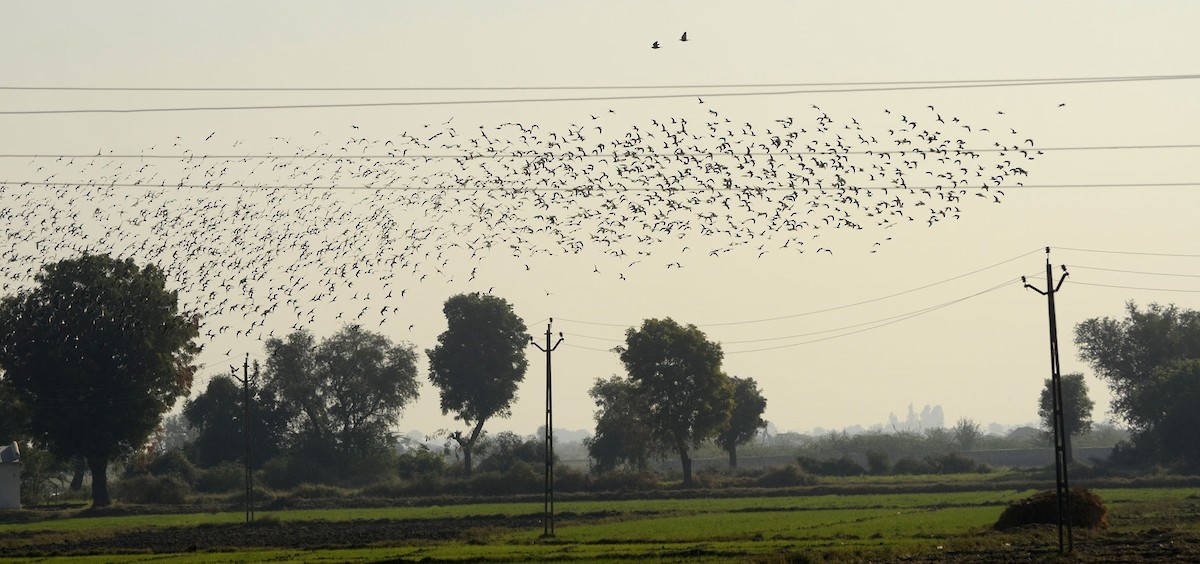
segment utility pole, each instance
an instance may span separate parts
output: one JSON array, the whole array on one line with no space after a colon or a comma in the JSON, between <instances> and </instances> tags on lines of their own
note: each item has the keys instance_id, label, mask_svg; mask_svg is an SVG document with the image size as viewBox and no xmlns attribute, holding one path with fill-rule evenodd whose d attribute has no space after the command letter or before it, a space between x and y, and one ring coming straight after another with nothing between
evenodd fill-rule
<instances>
[{"instance_id":1,"label":"utility pole","mask_svg":"<svg viewBox=\"0 0 1200 564\"><path fill-rule=\"evenodd\" d=\"M553 444L552 399L552 353L564 339L563 334L559 333L558 341L551 344L551 326L553 319L551 318L548 322L545 334L546 343L544 347L535 342L531 336L529 342L546 354L546 383L545 442L545 469L544 528L543 537L551 537L555 536L554 517L554 484L553 467L554 463Z\"/></svg>"},{"instance_id":2,"label":"utility pole","mask_svg":"<svg viewBox=\"0 0 1200 564\"><path fill-rule=\"evenodd\" d=\"M1073 552L1073 540L1070 503L1070 493L1068 476L1067 439L1064 418L1063 399L1056 324L1056 314L1054 298L1068 274L1065 264L1061 266L1063 274L1055 285L1049 257L1050 247L1046 247L1046 292L1031 285L1022 276L1022 281L1025 287L1047 296L1048 303L1051 362L1051 381L1053 404L1053 429L1056 469L1056 493L1059 553L1064 553L1064 523L1066 531L1066 553Z\"/></svg>"},{"instance_id":3,"label":"utility pole","mask_svg":"<svg viewBox=\"0 0 1200 564\"><path fill-rule=\"evenodd\" d=\"M236 367L231 366L232 377L243 385L243 409L244 460L245 482L245 517L247 525L254 520L253 497L253 477L251 461L250 400L250 386L252 379L249 373L249 354L247 353L243 366L243 374L241 378L238 377ZM257 378L257 362L255 376Z\"/></svg>"}]
</instances>

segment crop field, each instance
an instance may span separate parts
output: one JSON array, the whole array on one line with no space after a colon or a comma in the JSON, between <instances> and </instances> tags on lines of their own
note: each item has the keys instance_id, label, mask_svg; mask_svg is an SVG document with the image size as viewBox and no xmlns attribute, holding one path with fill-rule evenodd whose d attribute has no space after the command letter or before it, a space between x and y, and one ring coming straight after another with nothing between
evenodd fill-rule
<instances>
[{"instance_id":1,"label":"crop field","mask_svg":"<svg viewBox=\"0 0 1200 564\"><path fill-rule=\"evenodd\" d=\"M38 520L0 524L0 556L11 562L109 562L118 561L203 562L542 561L546 562L695 561L791 562L818 561L1025 561L1056 558L1058 532L1050 525L1000 533L989 529L1009 502L1033 494L1033 490L926 493L826 495L777 495L762 497L568 501L557 503L556 536L542 538L541 502L460 504L444 506L293 510L259 513L259 523L246 527L242 513L224 512L79 516L48 513ZM1093 489L1109 506L1111 527L1104 531L1075 530L1075 561L1200 560L1200 487L1168 488Z\"/></svg>"}]
</instances>

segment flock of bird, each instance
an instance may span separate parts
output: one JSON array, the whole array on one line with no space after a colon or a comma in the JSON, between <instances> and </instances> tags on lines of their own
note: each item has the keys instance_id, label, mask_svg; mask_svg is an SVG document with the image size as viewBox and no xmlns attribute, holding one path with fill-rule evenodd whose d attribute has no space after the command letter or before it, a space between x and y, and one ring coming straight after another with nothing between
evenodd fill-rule
<instances>
[{"instance_id":1,"label":"flock of bird","mask_svg":"<svg viewBox=\"0 0 1200 564\"><path fill-rule=\"evenodd\" d=\"M504 254L527 265L531 256L588 253L622 267L604 271L619 280L639 261L677 269L689 256L737 253L833 253L841 229L873 236L873 250L887 242L897 226L932 226L965 216L973 205L997 205L1028 173L1026 167L1039 156L1032 139L1002 124L970 123L930 106L911 111L884 110L872 121L835 117L818 107L761 123L726 115L702 100L681 114L627 121L610 109L563 127L513 122L463 127L449 120L374 139L354 125L341 135L319 131L302 139L280 137L221 145L215 131L202 141L166 140L138 153L40 156L10 167L0 185L0 218L4 227L0 266L1 295L27 286L42 264L90 251L159 264L181 291L181 302L204 317L204 336L269 337L263 326L271 316L289 316L297 329L315 322L319 304L335 303L344 322L387 321L410 284L432 279L475 280L482 258ZM266 144L260 154L243 154L254 143Z\"/></svg>"}]
</instances>

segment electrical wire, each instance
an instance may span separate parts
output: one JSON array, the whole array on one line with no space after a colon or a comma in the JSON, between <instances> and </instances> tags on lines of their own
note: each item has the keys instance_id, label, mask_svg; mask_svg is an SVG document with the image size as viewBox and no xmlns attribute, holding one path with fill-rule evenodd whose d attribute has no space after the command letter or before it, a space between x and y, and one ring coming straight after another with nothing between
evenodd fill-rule
<instances>
[{"instance_id":1,"label":"electrical wire","mask_svg":"<svg viewBox=\"0 0 1200 564\"><path fill-rule=\"evenodd\" d=\"M1200 293L1200 289L1188 289L1166 288L1138 287L1133 286L1117 285L1083 282L1076 280L1071 284L1090 286L1112 288L1132 290L1147 291L1177 292L1184 293Z\"/></svg>"},{"instance_id":2,"label":"electrical wire","mask_svg":"<svg viewBox=\"0 0 1200 564\"><path fill-rule=\"evenodd\" d=\"M692 158L723 157L741 158L748 156L801 157L815 155L878 155L906 153L911 154L949 154L958 155L976 153L1009 152L1111 150L1156 150L1200 148L1200 143L1182 143L1176 144L1087 146L971 148L906 148L900 151L860 150L830 151L780 152L761 151L746 153L714 152L704 153L669 153L639 152L592 154L542 152L534 150L523 152L466 153L461 154L431 153L340 155L311 153L303 154L137 154L130 153L60 154L13 153L0 154L0 158L59 159L102 159L177 160L190 161L217 159L232 160L255 159L292 160L397 160L468 159L549 158L568 157L572 160L579 159L628 158L671 158L688 157Z\"/></svg>"},{"instance_id":3,"label":"electrical wire","mask_svg":"<svg viewBox=\"0 0 1200 564\"><path fill-rule=\"evenodd\" d=\"M834 339L849 336L884 327L936 311L991 292L1020 281L1022 277L1015 277L988 288L963 297L898 315L843 327L800 335L743 341L737 343L745 343L784 339L842 330L870 325L853 331L806 341L775 346L735 351L724 351L725 355L739 354L770 351L800 346ZM573 348L603 352L612 352L612 349L604 349L568 344ZM733 342L721 342L722 345L735 343Z\"/></svg>"},{"instance_id":4,"label":"electrical wire","mask_svg":"<svg viewBox=\"0 0 1200 564\"><path fill-rule=\"evenodd\" d=\"M1200 254L1190 254L1168 253L1131 251L1122 251L1098 249L1090 249L1067 247L1052 247L1053 249L1071 251L1091 253L1149 256L1175 257L1192 258L1200 258Z\"/></svg>"},{"instance_id":5,"label":"electrical wire","mask_svg":"<svg viewBox=\"0 0 1200 564\"><path fill-rule=\"evenodd\" d=\"M1079 81L1163 79L1169 77L1190 75L1145 75L1139 76L1066 77L1038 78L898 81L805 82L787 83L732 83L728 84L606 85L461 86L345 87L142 87L120 86L112 87L94 86L0 85L0 90L20 91L25 90L48 91L124 91L177 92L347 92L370 91L528 91L551 90L624 90L647 89L742 88L772 88L795 87L906 85L1033 82L1044 81Z\"/></svg>"},{"instance_id":6,"label":"electrical wire","mask_svg":"<svg viewBox=\"0 0 1200 564\"><path fill-rule=\"evenodd\" d=\"M739 354L777 350L821 342L857 334L884 327L936 311L999 289L1012 284L1013 282L1020 281L1020 277L1016 277L982 291L954 300L913 312L902 317L846 333L801 342L762 348L736 351L725 351L725 355Z\"/></svg>"},{"instance_id":7,"label":"electrical wire","mask_svg":"<svg viewBox=\"0 0 1200 564\"><path fill-rule=\"evenodd\" d=\"M1070 269L1079 269L1121 273L1145 275L1178 277L1195 278L1200 278L1200 274L1192 274L1170 273L1127 270L1106 268L1094 267L1071 264Z\"/></svg>"},{"instance_id":8,"label":"electrical wire","mask_svg":"<svg viewBox=\"0 0 1200 564\"><path fill-rule=\"evenodd\" d=\"M511 188L484 186L473 187L460 185L416 186L371 185L349 186L325 185L272 185L160 183L156 184L88 181L84 182L11 180L0 181L0 186L17 187L30 186L94 188L192 189L291 190L347 191L368 190L394 190L414 192L478 192L495 191L559 193L652 192L682 193L733 192L799 192L803 191L824 193L860 190L917 190L936 191L977 189L981 186L967 185L848 185L839 187L799 186L794 187L774 186L758 187L746 186L691 188L596 188L591 186L569 187L529 187ZM1168 182L1045 184L990 185L985 188L1009 191L1016 190L1076 188L1164 188L1200 186L1200 181Z\"/></svg>"},{"instance_id":9,"label":"electrical wire","mask_svg":"<svg viewBox=\"0 0 1200 564\"><path fill-rule=\"evenodd\" d=\"M1038 248L1005 260L971 271L917 287L887 295L842 305L799 313L767 318L737 321L697 324L697 327L713 327L751 324L784 320L844 309L876 302L908 294L950 282L1012 262L1043 250L1043 248ZM555 318L561 321L597 326L621 327L625 328L635 326L630 324L607 323L561 318Z\"/></svg>"},{"instance_id":10,"label":"electrical wire","mask_svg":"<svg viewBox=\"0 0 1200 564\"><path fill-rule=\"evenodd\" d=\"M697 94L687 93L683 94L655 94L639 95L467 100L444 100L298 104L218 106L189 106L146 108L86 108L0 111L0 115L122 114L146 113L231 111L264 110L413 107L578 102L653 100L691 98ZM1191 80L1200 78L1200 75L1166 75L1162 76L1101 78L1084 80L1043 80L1019 82L950 84L812 89L794 89L764 92L719 92L702 94L708 98L782 96L805 94L838 94L871 92L917 91L1032 86Z\"/></svg>"}]
</instances>

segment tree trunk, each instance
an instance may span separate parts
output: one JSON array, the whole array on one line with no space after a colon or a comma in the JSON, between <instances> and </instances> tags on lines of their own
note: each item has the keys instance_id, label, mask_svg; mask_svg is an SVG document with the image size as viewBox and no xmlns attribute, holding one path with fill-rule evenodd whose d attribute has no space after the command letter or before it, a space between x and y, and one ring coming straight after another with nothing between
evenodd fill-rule
<instances>
[{"instance_id":1,"label":"tree trunk","mask_svg":"<svg viewBox=\"0 0 1200 564\"><path fill-rule=\"evenodd\" d=\"M102 507L110 505L111 503L107 486L107 456L97 455L87 457L88 466L92 475L92 489L93 507Z\"/></svg>"},{"instance_id":2,"label":"tree trunk","mask_svg":"<svg viewBox=\"0 0 1200 564\"><path fill-rule=\"evenodd\" d=\"M486 420L481 418L473 428L469 437L463 440L461 432L456 431L453 437L459 444L463 451L464 455L464 473L466 478L472 477L472 463L471 452L473 447L477 442L481 435L483 426Z\"/></svg>"},{"instance_id":3,"label":"tree trunk","mask_svg":"<svg viewBox=\"0 0 1200 564\"><path fill-rule=\"evenodd\" d=\"M690 487L693 485L692 472L692 461L690 457L686 445L678 448L679 451L683 473L683 487Z\"/></svg>"},{"instance_id":4,"label":"tree trunk","mask_svg":"<svg viewBox=\"0 0 1200 564\"><path fill-rule=\"evenodd\" d=\"M738 467L737 462L736 446L731 445L727 452L729 456L729 465L731 469L735 469Z\"/></svg>"},{"instance_id":5,"label":"tree trunk","mask_svg":"<svg viewBox=\"0 0 1200 564\"><path fill-rule=\"evenodd\" d=\"M83 456L76 456L73 461L74 465L73 476L70 485L70 491L76 492L81 491L85 474L87 470L87 462Z\"/></svg>"}]
</instances>

